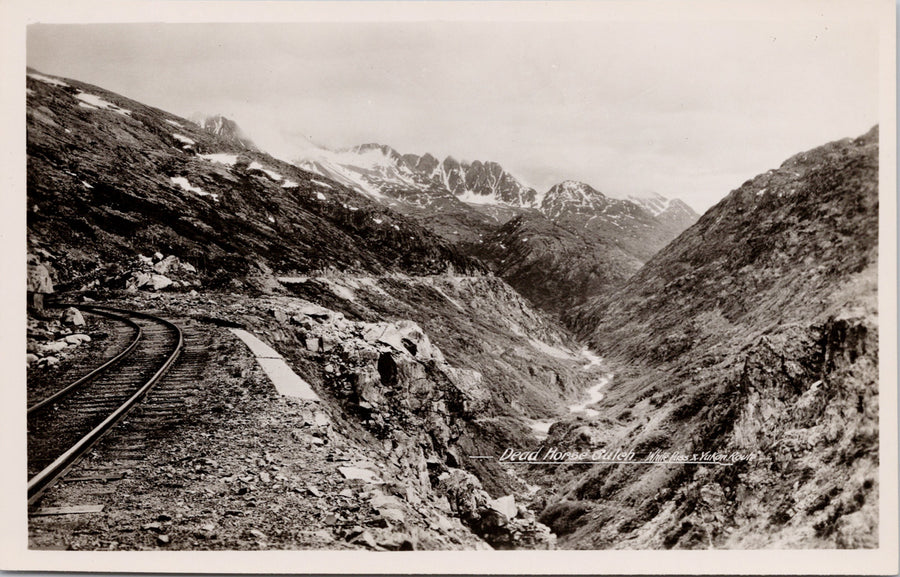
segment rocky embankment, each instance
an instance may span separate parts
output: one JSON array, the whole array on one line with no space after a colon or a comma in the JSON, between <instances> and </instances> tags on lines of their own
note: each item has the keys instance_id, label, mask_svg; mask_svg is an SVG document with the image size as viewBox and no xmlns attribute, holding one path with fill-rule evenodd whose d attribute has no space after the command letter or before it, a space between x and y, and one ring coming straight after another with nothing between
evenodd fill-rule
<instances>
[{"instance_id":1,"label":"rocky embankment","mask_svg":"<svg viewBox=\"0 0 900 577\"><path fill-rule=\"evenodd\" d=\"M102 509L89 514L30 517L30 546L37 549L118 550L153 549L364 549L377 550L448 549L485 549L490 547L462 523L449 499L457 494L422 488L418 472L395 463L377 440L328 402L280 396L249 350L225 328L183 314L184 300L168 294L151 299L139 294L109 303L124 307L160 311L184 328L186 349L181 359L135 411L81 461L61 484L43 496L42 508L89 504ZM191 303L195 317L208 319L211 312L231 303L229 297L207 294ZM95 332L94 317L89 318L86 330ZM49 370L63 370L65 362Z\"/></svg>"}]
</instances>

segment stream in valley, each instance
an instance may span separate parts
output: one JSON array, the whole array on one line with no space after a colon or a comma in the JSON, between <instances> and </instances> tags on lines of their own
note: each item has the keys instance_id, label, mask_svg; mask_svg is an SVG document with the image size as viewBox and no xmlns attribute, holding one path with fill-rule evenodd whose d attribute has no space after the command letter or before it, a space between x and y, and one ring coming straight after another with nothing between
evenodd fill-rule
<instances>
[{"instance_id":1,"label":"stream in valley","mask_svg":"<svg viewBox=\"0 0 900 577\"><path fill-rule=\"evenodd\" d=\"M600 414L589 406L601 401L604 396L603 390L613 378L613 374L608 372L599 376L596 382L585 392L587 400L569 405L568 409L571 414L581 413L590 418L596 417ZM530 421L530 426L539 440L543 440L547 437L550 427L557 421L552 419ZM582 367L582 371L590 371L599 370L602 366L602 359L591 351L585 348L579 353L588 362Z\"/></svg>"}]
</instances>

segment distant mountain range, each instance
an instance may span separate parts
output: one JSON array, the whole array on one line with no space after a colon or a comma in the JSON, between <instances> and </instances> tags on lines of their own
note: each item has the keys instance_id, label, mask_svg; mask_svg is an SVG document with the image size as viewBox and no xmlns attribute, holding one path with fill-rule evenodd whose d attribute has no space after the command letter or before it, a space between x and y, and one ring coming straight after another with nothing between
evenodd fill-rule
<instances>
[{"instance_id":1,"label":"distant mountain range","mask_svg":"<svg viewBox=\"0 0 900 577\"><path fill-rule=\"evenodd\" d=\"M293 161L296 165L347 185L372 196L397 198L421 205L429 205L442 197L452 197L471 205L493 205L524 209L529 208L538 209L553 220L564 212L596 216L609 209L610 214L634 212L633 204L656 218L667 213L665 219L697 220L698 215L681 200L671 200L652 192L641 195L605 195L585 183L565 181L542 193L526 185L496 162L476 160L472 162L460 161L451 156L441 160L429 153L421 155L400 153L388 145L370 143L336 151L318 147L306 150Z\"/></svg>"},{"instance_id":2,"label":"distant mountain range","mask_svg":"<svg viewBox=\"0 0 900 577\"><path fill-rule=\"evenodd\" d=\"M579 181L564 181L541 193L526 185L496 162L486 161L461 162L450 156L442 160L432 155L401 154L388 145L370 143L338 151L315 148L306 151L294 161L296 165L336 181L391 206L488 263L500 275L534 303L558 313L626 280L649 258L699 218L686 203L654 194L616 198Z\"/></svg>"}]
</instances>

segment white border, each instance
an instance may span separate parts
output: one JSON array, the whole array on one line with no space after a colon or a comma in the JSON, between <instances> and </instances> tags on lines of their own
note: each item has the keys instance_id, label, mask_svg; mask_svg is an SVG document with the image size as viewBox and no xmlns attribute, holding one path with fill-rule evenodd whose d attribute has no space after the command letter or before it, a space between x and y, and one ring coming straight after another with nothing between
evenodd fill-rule
<instances>
[{"instance_id":1,"label":"white border","mask_svg":"<svg viewBox=\"0 0 900 577\"><path fill-rule=\"evenodd\" d=\"M0 438L3 461L0 526L0 563L5 570L228 573L445 573L449 572L554 574L639 573L757 574L766 573L895 574L898 570L897 441L897 339L896 53L895 0L759 0L745 1L621 0L586 2L305 2L96 1L0 0L0 59L3 137L0 206L3 272L0 295L4 313L0 341L4 371L2 401L3 433ZM870 19L880 25L880 239L879 257L880 379L880 548L875 550L661 551L445 552L380 553L324 551L211 552L52 552L27 550L24 438L25 424L24 359L25 243L25 143L24 76L25 26L30 23L370 21L609 21L652 20L668 22L739 20L786 20Z\"/></svg>"}]
</instances>

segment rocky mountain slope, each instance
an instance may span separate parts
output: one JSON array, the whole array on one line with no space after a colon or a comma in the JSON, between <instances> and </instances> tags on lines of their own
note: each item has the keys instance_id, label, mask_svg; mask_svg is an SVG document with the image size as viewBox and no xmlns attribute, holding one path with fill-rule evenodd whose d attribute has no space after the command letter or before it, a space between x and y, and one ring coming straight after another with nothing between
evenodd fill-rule
<instances>
[{"instance_id":1,"label":"rocky mountain slope","mask_svg":"<svg viewBox=\"0 0 900 577\"><path fill-rule=\"evenodd\" d=\"M46 271L63 299L85 298L143 308L165 304L165 310L217 328L241 326L253 331L283 354L312 385L343 427L338 436L354 438L354 451L397 457L398 479L418 479L414 495L434 503L449 503L442 513L463 523L476 539L500 547L551 547L553 539L526 509L509 505L514 494L526 491L521 482L493 463L469 459L468 455L496 452L514 439L532 435L528 420L563 413L565 403L586 386L578 344L547 315L538 311L480 263L401 213L340 183L274 159L235 140L233 130L220 133L97 87L29 70L27 83L28 219L29 263ZM59 356L53 364L44 357L30 367L30 375L50 380L72 360ZM50 330L29 332L30 350L44 351L59 335Z\"/></svg>"},{"instance_id":2,"label":"rocky mountain slope","mask_svg":"<svg viewBox=\"0 0 900 577\"><path fill-rule=\"evenodd\" d=\"M563 546L625 548L788 547L873 547L878 545L878 329L877 310L878 198L878 127L861 137L839 141L793 156L778 168L751 179L732 192L610 296L597 298L572 312L568 319L612 364L617 372L597 408L602 417L591 423L570 422L551 429L551 442L633 449L639 457L662 453L692 455L715 451L729 456L727 464L574 466L543 482L559 485L541 518L559 534Z\"/></svg>"},{"instance_id":3,"label":"rocky mountain slope","mask_svg":"<svg viewBox=\"0 0 900 577\"><path fill-rule=\"evenodd\" d=\"M564 181L542 194L524 185L495 162L462 163L450 157L441 161L431 155L401 154L387 145L368 144L339 152L316 148L295 161L299 166L337 180L383 202L459 246L464 251L479 257L536 305L557 313L612 288L628 278L651 256L696 220L696 213L680 200L669 200L655 194L618 199L607 196L584 183Z\"/></svg>"},{"instance_id":4,"label":"rocky mountain slope","mask_svg":"<svg viewBox=\"0 0 900 577\"><path fill-rule=\"evenodd\" d=\"M373 159L364 172L308 171L259 152L224 118L205 127L87 84L28 71L28 260L66 300L89 299L143 309L154 308L186 324L194 355L211 364L188 367L205 411L193 423L209 442L210 455L185 466L153 454L176 485L198 492L232 534L213 541L202 509L174 518L163 510L150 522L126 514L128 525L168 537L148 542L143 533L114 537L124 547L164 547L174 535L180 548L328 547L333 548L651 548L876 547L878 503L877 130L802 153L739 187L658 253L696 216L677 200L612 198L582 183L567 182L534 196L496 166L399 154L378 144L344 152ZM715 464L579 464L511 469L491 458L507 448L541 444L573 450L620 449L640 456L724 454ZM277 351L320 397L310 405L278 398L228 329L247 329ZM55 324L35 318L29 329L29 381L49 382L71 368L69 346ZM595 380L599 361L536 305L563 315L615 373L588 410L567 408ZM153 482L154 468L141 467L128 500L133 511L146 511L165 499ZM41 547L58 547L57 535L36 522L33 535ZM266 427L264 442L236 434L232 423ZM192 455L191 435L174 435L176 455ZM258 504L289 507L297 492L304 500L286 516ZM221 510L216 490L245 511ZM85 538L80 546L100 548L106 540ZM277 525L277 535L260 532L259 523ZM90 335L100 347L103 330Z\"/></svg>"},{"instance_id":5,"label":"rocky mountain slope","mask_svg":"<svg viewBox=\"0 0 900 577\"><path fill-rule=\"evenodd\" d=\"M483 239L482 243L470 247L472 252L491 265L492 269L536 305L548 311L561 312L581 303L589 296L600 294L620 285L641 268L642 260L618 247L613 240L598 233L568 228L554 222L540 214L531 213L517 216Z\"/></svg>"},{"instance_id":6,"label":"rocky mountain slope","mask_svg":"<svg viewBox=\"0 0 900 577\"><path fill-rule=\"evenodd\" d=\"M245 147L226 129L224 139L188 121L80 82L51 78L32 71L28 79L28 227L32 250L51 248L68 255L66 266L57 270L63 283L88 281L83 275L117 274L100 268L136 254L175 253L195 264L199 275L211 281L229 283L267 269L301 272L332 267L361 272L440 272L452 266L457 270L482 270L479 264L460 254L452 245L399 214L347 188Z\"/></svg>"}]
</instances>

